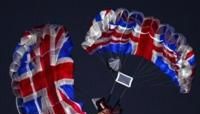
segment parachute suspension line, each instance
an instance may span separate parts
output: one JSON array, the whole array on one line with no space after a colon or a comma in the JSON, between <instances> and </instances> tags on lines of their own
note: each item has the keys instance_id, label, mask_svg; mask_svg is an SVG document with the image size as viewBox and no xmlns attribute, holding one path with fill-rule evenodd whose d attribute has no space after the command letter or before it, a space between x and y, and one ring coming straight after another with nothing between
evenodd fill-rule
<instances>
[{"instance_id":1,"label":"parachute suspension line","mask_svg":"<svg viewBox=\"0 0 200 114\"><path fill-rule=\"evenodd\" d=\"M107 67L107 65L105 59L102 58L101 54L99 54L98 50L96 53L97 56L106 67Z\"/></svg>"},{"instance_id":2,"label":"parachute suspension line","mask_svg":"<svg viewBox=\"0 0 200 114\"><path fill-rule=\"evenodd\" d=\"M137 85L142 85L148 82L154 81L160 77L158 76L153 76L155 77L150 77L144 80L140 81ZM150 76L150 75L149 74L149 76Z\"/></svg>"},{"instance_id":3,"label":"parachute suspension line","mask_svg":"<svg viewBox=\"0 0 200 114\"><path fill-rule=\"evenodd\" d=\"M149 66L149 62L145 62L143 66L138 70L137 74L142 73L140 72L145 71L145 69Z\"/></svg>"},{"instance_id":4,"label":"parachute suspension line","mask_svg":"<svg viewBox=\"0 0 200 114\"><path fill-rule=\"evenodd\" d=\"M121 71L123 72L123 69L125 65L128 58L128 56L123 57L126 58L122 60L122 67Z\"/></svg>"},{"instance_id":5,"label":"parachute suspension line","mask_svg":"<svg viewBox=\"0 0 200 114\"><path fill-rule=\"evenodd\" d=\"M99 52L100 51L96 51L96 54L100 60L101 60L105 67L108 67L108 65L105 59ZM113 79L114 81L115 79L114 74L112 70L110 68L108 69L111 74L111 76Z\"/></svg>"},{"instance_id":6,"label":"parachute suspension line","mask_svg":"<svg viewBox=\"0 0 200 114\"><path fill-rule=\"evenodd\" d=\"M115 88L116 82L116 80L113 84L109 94L107 100L108 103L111 98L114 90Z\"/></svg>"},{"instance_id":7,"label":"parachute suspension line","mask_svg":"<svg viewBox=\"0 0 200 114\"><path fill-rule=\"evenodd\" d=\"M150 72L147 72L142 74L141 73L139 78L143 78L147 77L158 74L158 73L159 72L155 71L155 69Z\"/></svg>"},{"instance_id":8,"label":"parachute suspension line","mask_svg":"<svg viewBox=\"0 0 200 114\"><path fill-rule=\"evenodd\" d=\"M102 58L102 59L103 60L106 67L107 67L114 81L115 80L114 70L112 68L110 68L108 61L111 57L113 57L113 55L112 52L110 52L108 51L108 53L109 55L107 55L107 53L105 53L104 55L100 54ZM104 56L105 55L105 56Z\"/></svg>"},{"instance_id":9,"label":"parachute suspension line","mask_svg":"<svg viewBox=\"0 0 200 114\"><path fill-rule=\"evenodd\" d=\"M121 99L125 94L128 89L129 88L125 88L125 90L124 88L121 94L119 99Z\"/></svg>"},{"instance_id":10,"label":"parachute suspension line","mask_svg":"<svg viewBox=\"0 0 200 114\"><path fill-rule=\"evenodd\" d=\"M128 88L124 88L122 92L119 97L119 98L116 103L115 103L113 108L114 108L119 105L122 98L125 94L127 92Z\"/></svg>"},{"instance_id":11,"label":"parachute suspension line","mask_svg":"<svg viewBox=\"0 0 200 114\"><path fill-rule=\"evenodd\" d=\"M151 68L153 67L150 67L150 68L146 70L143 72L138 73L138 74L147 75L145 74L150 74L154 72L155 72L156 68L156 67Z\"/></svg>"},{"instance_id":12,"label":"parachute suspension line","mask_svg":"<svg viewBox=\"0 0 200 114\"><path fill-rule=\"evenodd\" d=\"M174 86L170 83L172 83L171 80L169 81L161 82L159 83L150 85L151 87L162 86Z\"/></svg>"},{"instance_id":13,"label":"parachute suspension line","mask_svg":"<svg viewBox=\"0 0 200 114\"><path fill-rule=\"evenodd\" d=\"M136 69L135 68L133 75L134 73L137 77L138 72L137 74L137 71L141 66L144 60L143 59L141 60L140 61L137 66Z\"/></svg>"},{"instance_id":14,"label":"parachute suspension line","mask_svg":"<svg viewBox=\"0 0 200 114\"><path fill-rule=\"evenodd\" d=\"M111 95L113 93L116 83L116 81L115 81L112 86L110 93Z\"/></svg>"},{"instance_id":15,"label":"parachute suspension line","mask_svg":"<svg viewBox=\"0 0 200 114\"><path fill-rule=\"evenodd\" d=\"M148 76L148 79L144 80L143 80L136 85L143 85L145 83L149 82L154 81L160 77L158 76L150 77L153 75L159 75L159 72L153 72L150 74L142 75L138 78L147 78ZM160 82L155 84L149 85L153 87L158 86L166 86L167 84L167 86L171 85L171 80L167 80L169 81L160 81L162 82L158 81Z\"/></svg>"}]
</instances>

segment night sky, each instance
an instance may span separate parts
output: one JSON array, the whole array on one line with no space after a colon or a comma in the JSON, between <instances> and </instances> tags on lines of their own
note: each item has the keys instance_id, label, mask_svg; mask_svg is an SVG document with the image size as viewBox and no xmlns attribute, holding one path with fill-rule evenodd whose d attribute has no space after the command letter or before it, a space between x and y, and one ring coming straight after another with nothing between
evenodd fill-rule
<instances>
[{"instance_id":1,"label":"night sky","mask_svg":"<svg viewBox=\"0 0 200 114\"><path fill-rule=\"evenodd\" d=\"M121 104L123 108L123 114L200 114L200 80L199 59L200 43L199 35L200 31L199 27L200 13L199 15L200 8L197 0L191 0L187 1L179 0L124 0L90 0L79 0L81 1L73 0L72 1L66 0L1 0L0 7L0 30L1 34L0 55L0 110L1 114L17 114L15 103L15 97L12 93L12 90L10 85L11 81L9 74L9 66L12 60L12 54L16 44L18 43L24 31L36 25L47 24L60 24L65 26L69 31L74 43L74 47L72 55L75 62L75 82L77 98L84 103L84 108L88 114L95 114L96 111L91 102L91 98L95 97L106 96L109 92L114 80L110 77L111 73L105 66L97 56L90 56L82 49L80 45L83 40L96 13L104 9L110 8L114 9L121 8L126 8L130 10L137 10L143 12L145 16L154 16L161 20L161 23L167 23L173 26L177 32L183 33L187 38L187 42L194 48L196 56L197 62L195 77L193 81L191 93L186 95L180 94L178 88L172 83L165 83L170 81L161 71L152 64L138 57L128 57L127 61L123 70L124 73L131 75L136 72L142 73L153 69L153 73L149 76L136 76L132 86L126 93L122 99ZM142 65L146 67L136 71L136 68L140 61L143 61Z\"/></svg>"}]
</instances>

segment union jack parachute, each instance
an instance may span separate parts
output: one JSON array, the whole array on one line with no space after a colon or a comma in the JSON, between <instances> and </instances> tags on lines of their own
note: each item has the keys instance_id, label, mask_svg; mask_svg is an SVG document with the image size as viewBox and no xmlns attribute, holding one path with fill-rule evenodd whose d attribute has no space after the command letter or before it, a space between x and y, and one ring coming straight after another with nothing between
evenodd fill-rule
<instances>
[{"instance_id":1,"label":"union jack parachute","mask_svg":"<svg viewBox=\"0 0 200 114\"><path fill-rule=\"evenodd\" d=\"M134 11L130 12L125 9L120 9L114 10L110 9L100 11L95 17L89 30L86 35L85 41L82 43L82 47L90 54L103 54L108 53L115 56L107 59L108 67L117 72L119 72L122 66L122 61L119 56L133 55L142 57L147 60L155 64L162 71L179 87L181 93L188 93L191 88L191 84L193 77L194 70L195 64L195 55L192 47L188 45L184 36L180 33L176 33L174 28L167 24L161 24L159 19L152 17L145 17L142 12Z\"/></svg>"},{"instance_id":2,"label":"union jack parachute","mask_svg":"<svg viewBox=\"0 0 200 114\"><path fill-rule=\"evenodd\" d=\"M49 24L35 27L30 30L26 31L22 37L20 42L18 43L13 55L13 61L10 67L10 75L12 79L12 87L14 92L16 96L16 103L19 114L85 114L80 105L76 100L74 94L74 86L73 88L74 80L74 74L73 76L74 68L73 60L71 57L71 51L73 46L71 37L69 35L68 31L66 31L64 27L60 25L54 25Z\"/></svg>"}]
</instances>

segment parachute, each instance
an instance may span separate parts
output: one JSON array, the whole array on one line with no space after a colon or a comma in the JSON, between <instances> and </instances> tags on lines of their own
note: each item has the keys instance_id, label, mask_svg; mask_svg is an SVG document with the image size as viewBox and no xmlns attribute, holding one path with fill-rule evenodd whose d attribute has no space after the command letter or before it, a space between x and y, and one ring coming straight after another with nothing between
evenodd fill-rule
<instances>
[{"instance_id":1,"label":"parachute","mask_svg":"<svg viewBox=\"0 0 200 114\"><path fill-rule=\"evenodd\" d=\"M86 35L85 40L82 44L83 49L87 51L90 55L99 54L105 56L109 54L113 56L106 57L107 66L115 72L119 72L122 67L122 61L121 56L133 55L141 57L148 61L150 61L169 77L172 81L176 85L180 88L180 93L188 93L191 88L191 82L192 82L195 65L195 55L192 47L187 44L185 36L183 34L175 32L174 28L168 24L161 24L159 19L152 17L145 17L142 12L134 11L130 12L125 9L119 9L115 10L109 9L100 11L95 17L90 28Z\"/></svg>"},{"instance_id":2,"label":"parachute","mask_svg":"<svg viewBox=\"0 0 200 114\"><path fill-rule=\"evenodd\" d=\"M71 37L69 35L68 31L66 31L64 27L60 25L46 24L47 25L38 26L26 31L22 37L20 42L18 43L13 55L13 61L10 66L10 74L12 81L12 87L16 97L16 103L19 114L78 114L85 114L80 105L76 100L74 94L74 74L73 76L74 68L73 60L71 57L71 51L73 46Z\"/></svg>"}]
</instances>

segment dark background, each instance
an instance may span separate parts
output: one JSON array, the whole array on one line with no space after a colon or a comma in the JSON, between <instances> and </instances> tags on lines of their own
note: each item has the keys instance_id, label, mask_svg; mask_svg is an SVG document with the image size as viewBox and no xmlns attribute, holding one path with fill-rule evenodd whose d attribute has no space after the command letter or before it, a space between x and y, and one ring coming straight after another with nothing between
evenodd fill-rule
<instances>
[{"instance_id":1,"label":"dark background","mask_svg":"<svg viewBox=\"0 0 200 114\"><path fill-rule=\"evenodd\" d=\"M200 34L199 25L200 15L198 11L200 12L199 3L194 0L183 1L183 0L139 0L95 0L87 1L89 0L81 0L79 1L75 0L71 1L67 0L23 0L7 0L3 1L1 0L0 7L0 30L1 34L0 39L0 83L0 114L17 114L15 103L15 98L12 93L10 85L11 80L8 74L9 70L9 65L12 60L12 53L16 44L20 39L22 32L36 25L47 23L61 24L66 26L69 30L73 39L75 46L73 52L73 56L76 65L75 74L76 77L75 84L78 89L76 91L77 97L85 103L84 108L89 114L93 114L96 112L90 101L91 97L105 96L109 91L113 82L109 75L111 75L102 62L96 57L87 55L83 50L80 45L83 40L91 22L96 13L103 9L108 8L116 9L121 7L131 10L137 10L143 12L147 16L154 16L160 19L162 23L168 23L174 26L177 32L183 33L187 38L188 43L194 48L196 54L197 62L199 63L199 57L200 45L199 32ZM122 100L122 106L124 109L124 114L200 114L200 79L198 75L200 75L199 65L197 64L197 68L193 82L191 93L186 95L180 94L177 88L172 84L158 84L167 81L169 81L162 72L155 68L156 75L152 75L149 77L135 79L132 88L128 90ZM133 57L134 58L128 58L128 62L124 72L130 75L133 73L141 58ZM154 68L154 65L148 63L146 69Z\"/></svg>"}]
</instances>

